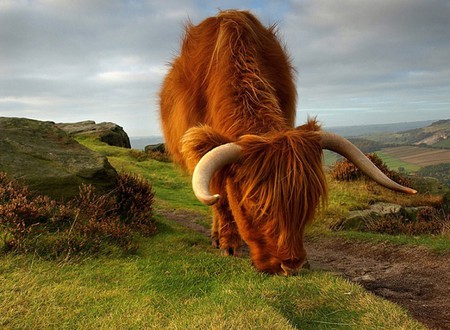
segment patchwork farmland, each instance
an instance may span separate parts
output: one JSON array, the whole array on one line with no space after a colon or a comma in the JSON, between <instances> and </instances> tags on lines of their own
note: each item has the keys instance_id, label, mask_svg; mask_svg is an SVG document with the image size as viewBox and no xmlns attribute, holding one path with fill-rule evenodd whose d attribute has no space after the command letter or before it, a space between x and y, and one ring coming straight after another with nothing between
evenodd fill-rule
<instances>
[{"instance_id":1,"label":"patchwork farmland","mask_svg":"<svg viewBox=\"0 0 450 330\"><path fill-rule=\"evenodd\" d=\"M439 164L444 163L450 163L450 150L442 149L425 148L421 147L411 146L400 146L398 147L384 148L381 150L381 154L396 158L404 162L416 165L420 167Z\"/></svg>"}]
</instances>

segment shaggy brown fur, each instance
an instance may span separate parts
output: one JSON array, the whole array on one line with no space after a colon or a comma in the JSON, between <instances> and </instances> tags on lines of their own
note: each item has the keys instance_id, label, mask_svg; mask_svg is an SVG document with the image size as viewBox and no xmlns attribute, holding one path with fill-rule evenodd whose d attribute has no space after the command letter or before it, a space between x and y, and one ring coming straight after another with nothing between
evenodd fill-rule
<instances>
[{"instance_id":1,"label":"shaggy brown fur","mask_svg":"<svg viewBox=\"0 0 450 330\"><path fill-rule=\"evenodd\" d=\"M161 93L161 120L167 147L175 161L184 165L180 142L183 135L189 128L202 124L208 125L227 138L234 140L244 134L263 134L268 131L286 129L294 126L296 91L293 81L292 69L288 59L274 33L274 27L267 29L250 13L238 11L225 11L214 17L208 18L197 26L189 24L186 28L186 34L182 43L180 56L173 62L171 70L165 79Z\"/></svg>"},{"instance_id":2,"label":"shaggy brown fur","mask_svg":"<svg viewBox=\"0 0 450 330\"><path fill-rule=\"evenodd\" d=\"M188 25L182 45L181 54L174 62L161 90L161 117L167 147L174 160L192 172L201 157L212 148L233 141L242 147L243 156L241 161L223 168L215 174L211 183L211 191L221 194L221 198L214 208L214 219L212 231L213 242L229 254L236 254L241 244L241 237L249 245L253 262L259 270L271 273L282 273L281 263L293 269L299 267L305 259L306 255L303 245L304 226L313 219L316 208L326 197L326 184L321 162L322 150L316 122L311 120L304 126L294 128L296 93L293 81L293 71L286 54L276 37L274 27L266 28L250 13L238 11L226 11L207 19L197 26Z\"/></svg>"}]
</instances>

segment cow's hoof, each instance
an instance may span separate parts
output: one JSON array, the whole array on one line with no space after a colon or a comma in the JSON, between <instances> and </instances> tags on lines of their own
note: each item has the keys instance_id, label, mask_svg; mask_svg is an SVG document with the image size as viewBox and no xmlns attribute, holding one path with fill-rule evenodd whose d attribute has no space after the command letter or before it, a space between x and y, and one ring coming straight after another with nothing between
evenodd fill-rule
<instances>
[{"instance_id":1,"label":"cow's hoof","mask_svg":"<svg viewBox=\"0 0 450 330\"><path fill-rule=\"evenodd\" d=\"M242 255L242 251L240 247L236 248L232 247L228 247L226 248L221 248L222 254L226 256L234 256L238 257Z\"/></svg>"},{"instance_id":2,"label":"cow's hoof","mask_svg":"<svg viewBox=\"0 0 450 330\"><path fill-rule=\"evenodd\" d=\"M220 245L218 237L214 236L212 236L211 239L211 243L214 248L220 248Z\"/></svg>"}]
</instances>

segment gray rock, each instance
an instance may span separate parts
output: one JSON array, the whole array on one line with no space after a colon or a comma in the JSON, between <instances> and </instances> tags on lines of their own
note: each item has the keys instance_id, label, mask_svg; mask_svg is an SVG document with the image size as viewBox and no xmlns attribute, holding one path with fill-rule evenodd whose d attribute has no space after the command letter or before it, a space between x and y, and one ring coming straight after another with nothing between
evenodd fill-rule
<instances>
[{"instance_id":1,"label":"gray rock","mask_svg":"<svg viewBox=\"0 0 450 330\"><path fill-rule=\"evenodd\" d=\"M164 154L165 152L165 145L164 143L160 143L158 144L154 144L145 146L145 151L146 153L153 152L159 152Z\"/></svg>"},{"instance_id":2,"label":"gray rock","mask_svg":"<svg viewBox=\"0 0 450 330\"><path fill-rule=\"evenodd\" d=\"M96 138L103 142L107 143L108 145L122 147L127 148L131 148L130 140L127 134L122 127L114 123L109 122L105 122L97 124L93 121L81 121L83 122L71 123L60 123L56 124L59 128L63 130L67 133L72 136L84 136Z\"/></svg>"},{"instance_id":3,"label":"gray rock","mask_svg":"<svg viewBox=\"0 0 450 330\"><path fill-rule=\"evenodd\" d=\"M397 217L404 216L410 219L415 219L419 211L425 207L403 207L400 205L392 203L385 203L381 202L371 205L368 209L360 210L350 211L346 218L341 220L341 221L333 226L333 229L338 230L344 229L347 230L351 230L364 231L368 229L368 225L372 222L376 221L380 219L384 216L390 214Z\"/></svg>"},{"instance_id":4,"label":"gray rock","mask_svg":"<svg viewBox=\"0 0 450 330\"><path fill-rule=\"evenodd\" d=\"M80 183L92 184L101 192L110 190L114 187L117 174L105 157L81 145L59 128L52 122L46 122L21 118L6 118L0 117L0 171L7 173L9 177L17 179L29 186L30 190L56 198L67 198L78 194Z\"/></svg>"}]
</instances>

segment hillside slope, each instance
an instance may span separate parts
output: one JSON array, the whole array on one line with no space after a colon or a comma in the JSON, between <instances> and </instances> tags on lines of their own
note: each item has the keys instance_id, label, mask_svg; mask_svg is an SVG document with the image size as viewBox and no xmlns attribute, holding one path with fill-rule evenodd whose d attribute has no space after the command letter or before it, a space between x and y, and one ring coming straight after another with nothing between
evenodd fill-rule
<instances>
[{"instance_id":1,"label":"hillside slope","mask_svg":"<svg viewBox=\"0 0 450 330\"><path fill-rule=\"evenodd\" d=\"M365 138L372 141L380 142L386 145L423 145L423 144L434 147L445 148L450 148L449 138L450 136L450 119L442 120L435 122L430 125L423 128L418 128L396 133L388 133L369 135L362 136Z\"/></svg>"},{"instance_id":2,"label":"hillside slope","mask_svg":"<svg viewBox=\"0 0 450 330\"><path fill-rule=\"evenodd\" d=\"M331 127L323 127L328 131L347 137L358 137L368 135L374 135L392 133L411 130L425 127L430 125L436 120L426 120L428 121L406 122L401 123L381 124L363 125L353 126Z\"/></svg>"}]
</instances>

